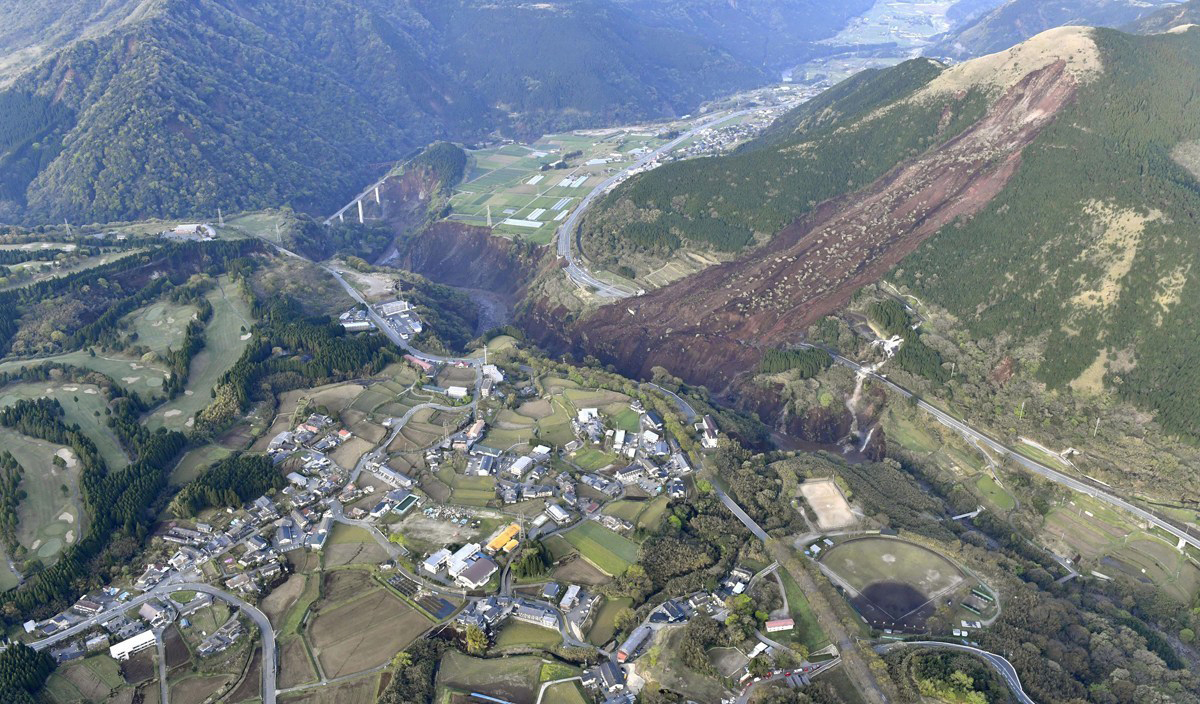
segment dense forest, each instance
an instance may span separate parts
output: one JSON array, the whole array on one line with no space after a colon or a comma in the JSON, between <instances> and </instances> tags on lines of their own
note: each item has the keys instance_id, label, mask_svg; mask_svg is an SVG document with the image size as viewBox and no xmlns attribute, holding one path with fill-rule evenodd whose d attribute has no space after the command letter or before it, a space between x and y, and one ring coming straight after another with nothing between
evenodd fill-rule
<instances>
[{"instance_id":1,"label":"dense forest","mask_svg":"<svg viewBox=\"0 0 1200 704\"><path fill-rule=\"evenodd\" d=\"M36 651L21 643L13 643L0 651L0 700L8 704L33 704L38 700L32 695L39 691L56 666L53 660L47 653Z\"/></svg>"},{"instance_id":2,"label":"dense forest","mask_svg":"<svg viewBox=\"0 0 1200 704\"><path fill-rule=\"evenodd\" d=\"M940 353L926 345L903 304L894 299L889 298L871 305L868 310L868 318L883 330L886 336L903 338L903 342L893 358L894 364L911 373L928 379L937 383L943 383L949 378L949 372L943 368L943 361Z\"/></svg>"},{"instance_id":3,"label":"dense forest","mask_svg":"<svg viewBox=\"0 0 1200 704\"><path fill-rule=\"evenodd\" d=\"M831 366L833 360L829 353L823 350L816 349L788 350L774 348L766 351L759 365L759 372L769 374L796 370L796 375L802 379L812 378Z\"/></svg>"},{"instance_id":4,"label":"dense forest","mask_svg":"<svg viewBox=\"0 0 1200 704\"><path fill-rule=\"evenodd\" d=\"M235 454L218 462L207 469L198 477L183 488L173 499L170 508L175 515L184 518L192 517L204 509L234 507L261 496L269 490L282 488L286 482L269 457L255 454Z\"/></svg>"}]
</instances>

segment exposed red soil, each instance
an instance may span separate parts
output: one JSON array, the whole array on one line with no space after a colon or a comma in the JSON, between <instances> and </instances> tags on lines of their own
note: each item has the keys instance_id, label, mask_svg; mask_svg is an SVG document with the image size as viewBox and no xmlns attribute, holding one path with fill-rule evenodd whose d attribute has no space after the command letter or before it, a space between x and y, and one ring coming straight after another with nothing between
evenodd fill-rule
<instances>
[{"instance_id":1,"label":"exposed red soil","mask_svg":"<svg viewBox=\"0 0 1200 704\"><path fill-rule=\"evenodd\" d=\"M824 203L780 233L767 245L743 258L712 268L641 297L606 306L579 324L573 345L632 375L648 376L653 366L662 366L688 381L722 390L735 375L755 365L765 348L798 340L809 325L846 305L855 291L881 277L930 236L957 219L975 215L1002 191L1018 168L1022 151L1074 96L1076 84L1061 61L1029 74L999 98L981 121L945 143L901 165L861 191Z\"/></svg>"},{"instance_id":2,"label":"exposed red soil","mask_svg":"<svg viewBox=\"0 0 1200 704\"><path fill-rule=\"evenodd\" d=\"M494 236L486 229L442 220L431 225L420 233L400 242L387 260L388 264L424 275L434 282L459 287L481 289L508 296L516 294L537 272L537 259L542 253L542 248L522 248L509 239Z\"/></svg>"}]
</instances>

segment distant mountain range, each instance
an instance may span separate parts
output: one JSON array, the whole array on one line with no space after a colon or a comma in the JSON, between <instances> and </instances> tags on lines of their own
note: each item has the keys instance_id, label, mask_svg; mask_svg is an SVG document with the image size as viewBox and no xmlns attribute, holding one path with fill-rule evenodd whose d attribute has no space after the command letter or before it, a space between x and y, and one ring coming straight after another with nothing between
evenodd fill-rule
<instances>
[{"instance_id":1,"label":"distant mountain range","mask_svg":"<svg viewBox=\"0 0 1200 704\"><path fill-rule=\"evenodd\" d=\"M1162 8L1176 6L1176 0L1007 0L987 11L970 13L967 21L956 28L938 44L929 51L928 55L952 57L958 59L974 57L1006 49L1039 33L1052 28L1071 25L1120 28ZM959 3L964 6L977 5L977 0Z\"/></svg>"},{"instance_id":2,"label":"distant mountain range","mask_svg":"<svg viewBox=\"0 0 1200 704\"><path fill-rule=\"evenodd\" d=\"M452 0L50 0L36 3L0 0L0 146L0 221L110 221L155 216L182 216L286 204L305 210L328 210L391 162L438 138L472 141L497 131L516 135L682 114L709 98L771 81L774 68L803 53L807 43L834 32L870 0L831 4L809 0L781 5L767 0L645 3L628 0L568 0L552 3Z\"/></svg>"}]
</instances>

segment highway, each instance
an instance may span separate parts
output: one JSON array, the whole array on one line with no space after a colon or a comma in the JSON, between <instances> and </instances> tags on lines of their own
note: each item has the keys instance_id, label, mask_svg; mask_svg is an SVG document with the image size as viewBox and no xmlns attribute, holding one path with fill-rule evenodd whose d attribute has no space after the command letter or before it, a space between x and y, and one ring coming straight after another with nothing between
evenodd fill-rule
<instances>
[{"instance_id":1,"label":"highway","mask_svg":"<svg viewBox=\"0 0 1200 704\"><path fill-rule=\"evenodd\" d=\"M898 647L915 645L951 649L969 653L980 657L999 673L1006 684L1021 704L1037 704L1024 691L1015 668L1006 658L978 648L958 644L935 641L899 641L874 646L875 651L882 654Z\"/></svg>"},{"instance_id":2,"label":"highway","mask_svg":"<svg viewBox=\"0 0 1200 704\"><path fill-rule=\"evenodd\" d=\"M556 234L558 256L567 260L566 274L577 285L594 289L597 295L607 298L626 298L637 294L612 285L598 279L579 264L572 250L572 240L577 239L579 222L583 213L592 202L615 184L628 177L630 173L645 166L673 149L686 140L704 130L731 119L750 113L749 108L706 119L672 140L644 156L620 172L609 177L589 192L565 220Z\"/></svg>"},{"instance_id":3,"label":"highway","mask_svg":"<svg viewBox=\"0 0 1200 704\"><path fill-rule=\"evenodd\" d=\"M275 635L268 619L262 611L229 593L205 583L177 582L168 584L160 584L150 590L115 607L43 639L30 644L35 650L43 650L61 641L75 636L148 601L167 596L171 593L181 591L193 591L207 594L236 606L259 627L262 638L262 704L276 704L277 657Z\"/></svg>"},{"instance_id":4,"label":"highway","mask_svg":"<svg viewBox=\"0 0 1200 704\"><path fill-rule=\"evenodd\" d=\"M1039 463L1014 451L1005 445L918 397L915 405L933 416L944 425L1002 455L1010 458L1028 470L1061 485L1119 508L1171 534L1184 543L1200 549L1200 539L1160 517L1096 486ZM837 354L831 353L835 362L888 387L905 398L913 398L914 394L883 376ZM818 348L809 344L801 344L802 347Z\"/></svg>"}]
</instances>

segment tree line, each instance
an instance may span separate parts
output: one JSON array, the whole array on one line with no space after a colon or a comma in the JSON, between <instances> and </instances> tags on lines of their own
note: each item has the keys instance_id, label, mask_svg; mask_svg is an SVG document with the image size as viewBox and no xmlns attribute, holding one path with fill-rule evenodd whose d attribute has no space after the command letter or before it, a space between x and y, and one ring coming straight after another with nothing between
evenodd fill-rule
<instances>
[{"instance_id":1,"label":"tree line","mask_svg":"<svg viewBox=\"0 0 1200 704\"><path fill-rule=\"evenodd\" d=\"M23 468L13 455L6 450L0 453L0 540L9 556L17 552L18 544L16 534L18 523L17 509L26 496L26 492L20 488L24 472Z\"/></svg>"}]
</instances>

